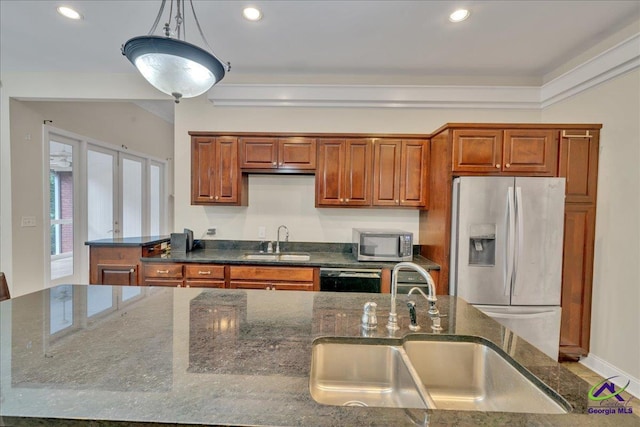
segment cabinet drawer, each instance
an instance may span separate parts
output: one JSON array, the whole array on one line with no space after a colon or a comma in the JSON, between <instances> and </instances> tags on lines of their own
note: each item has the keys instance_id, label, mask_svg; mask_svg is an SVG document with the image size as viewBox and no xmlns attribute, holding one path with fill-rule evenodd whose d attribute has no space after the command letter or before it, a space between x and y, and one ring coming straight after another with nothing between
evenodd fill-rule
<instances>
[{"instance_id":1,"label":"cabinet drawer","mask_svg":"<svg viewBox=\"0 0 640 427\"><path fill-rule=\"evenodd\" d=\"M185 287L218 288L225 288L225 280L185 280Z\"/></svg>"},{"instance_id":2,"label":"cabinet drawer","mask_svg":"<svg viewBox=\"0 0 640 427\"><path fill-rule=\"evenodd\" d=\"M156 263L158 264L144 264L144 278L167 278L182 279L183 275L183 266L180 264Z\"/></svg>"},{"instance_id":3,"label":"cabinet drawer","mask_svg":"<svg viewBox=\"0 0 640 427\"><path fill-rule=\"evenodd\" d=\"M234 280L265 280L290 281L313 282L314 270L313 268L299 268L250 266L230 266L230 279Z\"/></svg>"},{"instance_id":4,"label":"cabinet drawer","mask_svg":"<svg viewBox=\"0 0 640 427\"><path fill-rule=\"evenodd\" d=\"M176 287L182 287L183 283L182 280L173 280L151 279L146 279L143 283L147 286L155 286Z\"/></svg>"},{"instance_id":5,"label":"cabinet drawer","mask_svg":"<svg viewBox=\"0 0 640 427\"><path fill-rule=\"evenodd\" d=\"M194 265L184 265L184 277L188 279L220 279L224 280L224 266L217 265L199 264Z\"/></svg>"}]
</instances>

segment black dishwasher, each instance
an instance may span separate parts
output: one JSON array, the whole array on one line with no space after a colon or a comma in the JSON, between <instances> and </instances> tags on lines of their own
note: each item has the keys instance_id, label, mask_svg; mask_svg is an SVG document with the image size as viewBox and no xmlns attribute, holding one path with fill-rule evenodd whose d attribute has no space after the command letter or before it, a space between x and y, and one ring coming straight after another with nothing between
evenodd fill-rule
<instances>
[{"instance_id":1,"label":"black dishwasher","mask_svg":"<svg viewBox=\"0 0 640 427\"><path fill-rule=\"evenodd\" d=\"M381 289L381 269L362 269L340 268L320 268L320 291L347 292L355 292L380 293Z\"/></svg>"}]
</instances>

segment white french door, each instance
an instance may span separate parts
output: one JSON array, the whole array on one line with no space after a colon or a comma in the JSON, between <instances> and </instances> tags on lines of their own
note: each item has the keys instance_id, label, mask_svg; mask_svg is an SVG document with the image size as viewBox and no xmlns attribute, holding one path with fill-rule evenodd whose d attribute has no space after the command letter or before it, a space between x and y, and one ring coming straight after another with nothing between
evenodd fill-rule
<instances>
[{"instance_id":1,"label":"white french door","mask_svg":"<svg viewBox=\"0 0 640 427\"><path fill-rule=\"evenodd\" d=\"M166 203L165 184L165 162L121 150L117 147L95 141L45 125L45 167L49 172L45 183L46 205L46 216L49 220L49 227L45 228L45 240L48 254L47 283L53 285L72 283L84 283L88 281L88 256L84 241L112 238L158 235L166 233L165 218Z\"/></svg>"}]
</instances>

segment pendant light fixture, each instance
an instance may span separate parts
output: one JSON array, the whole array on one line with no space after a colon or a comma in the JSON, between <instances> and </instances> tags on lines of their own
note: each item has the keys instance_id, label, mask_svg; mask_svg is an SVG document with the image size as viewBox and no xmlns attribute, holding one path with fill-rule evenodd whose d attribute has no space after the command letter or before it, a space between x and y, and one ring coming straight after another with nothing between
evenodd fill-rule
<instances>
[{"instance_id":1,"label":"pendant light fixture","mask_svg":"<svg viewBox=\"0 0 640 427\"><path fill-rule=\"evenodd\" d=\"M159 12L151 29L147 35L131 38L121 47L121 51L149 83L161 91L174 97L177 104L181 98L188 98L198 96L204 93L208 90L225 76L225 71L230 71L230 63L224 63L215 56L205 38L194 10L192 0L189 1L196 25L201 37L209 51L186 42L185 5L186 0L175 0L176 5L175 26L172 31L170 22L165 23L163 29L164 36L153 35L162 17L167 0L162 0ZM170 21L173 14L174 0L170 0L170 5L168 21Z\"/></svg>"}]
</instances>

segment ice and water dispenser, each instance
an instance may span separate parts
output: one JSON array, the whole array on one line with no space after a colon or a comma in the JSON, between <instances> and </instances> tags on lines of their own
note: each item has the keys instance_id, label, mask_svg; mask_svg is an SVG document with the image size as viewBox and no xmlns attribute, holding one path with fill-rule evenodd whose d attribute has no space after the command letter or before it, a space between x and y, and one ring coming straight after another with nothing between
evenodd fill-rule
<instances>
[{"instance_id":1,"label":"ice and water dispenser","mask_svg":"<svg viewBox=\"0 0 640 427\"><path fill-rule=\"evenodd\" d=\"M495 266L496 238L496 224L471 224L469 231L469 264L476 266Z\"/></svg>"}]
</instances>

